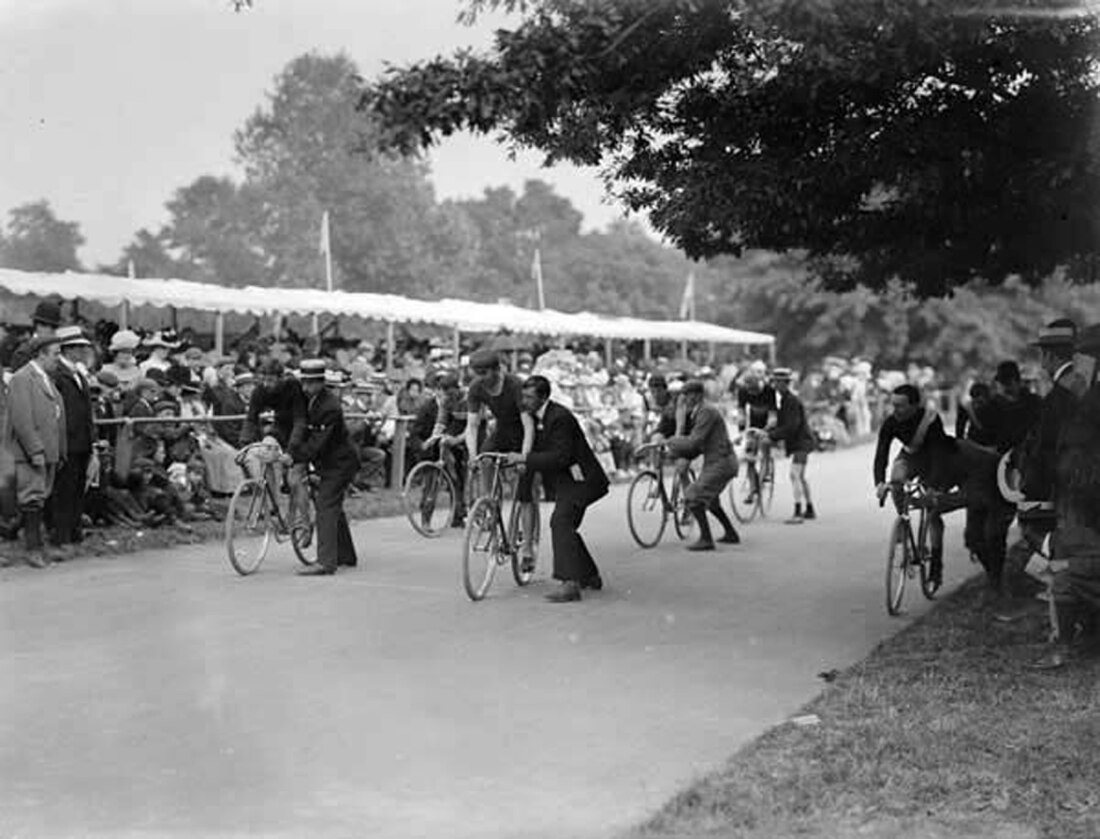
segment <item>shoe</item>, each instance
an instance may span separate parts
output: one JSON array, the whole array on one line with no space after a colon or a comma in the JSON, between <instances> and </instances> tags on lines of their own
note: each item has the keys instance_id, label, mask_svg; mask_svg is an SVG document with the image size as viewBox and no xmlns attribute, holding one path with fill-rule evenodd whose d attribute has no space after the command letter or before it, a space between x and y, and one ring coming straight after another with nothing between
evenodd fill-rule
<instances>
[{"instance_id":1,"label":"shoe","mask_svg":"<svg viewBox=\"0 0 1100 839\"><path fill-rule=\"evenodd\" d=\"M338 566L343 567L357 567L358 563L357 558L350 560L338 560Z\"/></svg>"},{"instance_id":2,"label":"shoe","mask_svg":"<svg viewBox=\"0 0 1100 839\"><path fill-rule=\"evenodd\" d=\"M725 534L717 540L719 543L726 544L739 544L741 540L737 531Z\"/></svg>"},{"instance_id":3,"label":"shoe","mask_svg":"<svg viewBox=\"0 0 1100 839\"><path fill-rule=\"evenodd\" d=\"M1060 648L1048 652L1029 665L1030 669L1041 670L1054 670L1063 668L1071 662L1071 655L1065 650Z\"/></svg>"},{"instance_id":4,"label":"shoe","mask_svg":"<svg viewBox=\"0 0 1100 839\"><path fill-rule=\"evenodd\" d=\"M711 551L715 550L715 543L710 540L703 540L701 539L689 545L685 548L689 551L697 552L702 551Z\"/></svg>"},{"instance_id":5,"label":"shoe","mask_svg":"<svg viewBox=\"0 0 1100 839\"><path fill-rule=\"evenodd\" d=\"M32 551L27 554L26 561L28 565L34 568L41 569L47 568L50 564L50 561L43 551L37 550L39 551Z\"/></svg>"},{"instance_id":6,"label":"shoe","mask_svg":"<svg viewBox=\"0 0 1100 839\"><path fill-rule=\"evenodd\" d=\"M550 593L545 596L545 600L552 603L560 603L580 601L582 599L581 590L581 585L575 581L564 581L557 590Z\"/></svg>"},{"instance_id":7,"label":"shoe","mask_svg":"<svg viewBox=\"0 0 1100 839\"><path fill-rule=\"evenodd\" d=\"M319 565L315 565L298 571L297 576L306 576L310 577L315 576L328 576L334 575L336 570L337 569Z\"/></svg>"},{"instance_id":8,"label":"shoe","mask_svg":"<svg viewBox=\"0 0 1100 839\"><path fill-rule=\"evenodd\" d=\"M784 524L799 525L804 523L804 516L800 515L795 515L785 520Z\"/></svg>"},{"instance_id":9,"label":"shoe","mask_svg":"<svg viewBox=\"0 0 1100 839\"><path fill-rule=\"evenodd\" d=\"M520 561L520 569L522 574L530 574L534 573L536 565L535 557L531 555L521 556Z\"/></svg>"},{"instance_id":10,"label":"shoe","mask_svg":"<svg viewBox=\"0 0 1100 839\"><path fill-rule=\"evenodd\" d=\"M602 578L598 574L583 581L580 584L581 589L590 589L596 591L602 590L603 586Z\"/></svg>"},{"instance_id":11,"label":"shoe","mask_svg":"<svg viewBox=\"0 0 1100 839\"><path fill-rule=\"evenodd\" d=\"M802 517L806 520L812 520L816 519L816 513L812 505L808 505Z\"/></svg>"},{"instance_id":12,"label":"shoe","mask_svg":"<svg viewBox=\"0 0 1100 839\"><path fill-rule=\"evenodd\" d=\"M74 545L70 544L58 545L46 547L46 553L50 560L56 563L60 563L73 558L76 553L76 549Z\"/></svg>"},{"instance_id":13,"label":"shoe","mask_svg":"<svg viewBox=\"0 0 1100 839\"><path fill-rule=\"evenodd\" d=\"M451 527L458 529L464 529L466 524L465 515L460 517L456 517L452 520Z\"/></svg>"}]
</instances>

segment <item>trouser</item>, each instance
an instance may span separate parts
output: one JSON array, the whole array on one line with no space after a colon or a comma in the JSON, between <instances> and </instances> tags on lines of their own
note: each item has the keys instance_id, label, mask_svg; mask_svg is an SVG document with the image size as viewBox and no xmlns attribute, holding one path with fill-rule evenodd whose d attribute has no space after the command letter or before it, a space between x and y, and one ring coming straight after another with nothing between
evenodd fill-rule
<instances>
[{"instance_id":1,"label":"trouser","mask_svg":"<svg viewBox=\"0 0 1100 839\"><path fill-rule=\"evenodd\" d=\"M322 567L333 570L339 565L357 565L357 557L343 505L344 495L358 468L358 462L352 459L336 468L318 470L320 479L315 498L316 531L318 562Z\"/></svg>"},{"instance_id":2,"label":"trouser","mask_svg":"<svg viewBox=\"0 0 1100 839\"><path fill-rule=\"evenodd\" d=\"M1014 508L1004 505L971 504L967 506L964 539L966 546L977 556L987 575L987 580L990 586L999 590L1001 586L1006 554L1007 534L1015 514Z\"/></svg>"},{"instance_id":3,"label":"trouser","mask_svg":"<svg viewBox=\"0 0 1100 839\"><path fill-rule=\"evenodd\" d=\"M583 583L599 575L599 570L586 544L578 531L583 521L587 507L608 493L606 488L593 488L581 482L560 481L556 488L555 506L550 518L550 525L553 553L553 577L558 580Z\"/></svg>"},{"instance_id":4,"label":"trouser","mask_svg":"<svg viewBox=\"0 0 1100 839\"><path fill-rule=\"evenodd\" d=\"M52 541L59 545L71 544L82 539L81 522L84 511L85 491L90 454L70 455L67 460L57 468L52 493L48 503L50 524L52 529Z\"/></svg>"}]
</instances>

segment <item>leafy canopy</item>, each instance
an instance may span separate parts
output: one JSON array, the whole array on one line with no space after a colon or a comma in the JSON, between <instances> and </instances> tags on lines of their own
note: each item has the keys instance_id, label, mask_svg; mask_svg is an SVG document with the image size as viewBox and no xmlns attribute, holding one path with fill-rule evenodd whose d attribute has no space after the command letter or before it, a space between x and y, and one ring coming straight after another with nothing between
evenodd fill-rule
<instances>
[{"instance_id":1,"label":"leafy canopy","mask_svg":"<svg viewBox=\"0 0 1100 839\"><path fill-rule=\"evenodd\" d=\"M488 55L464 51L389 70L361 90L360 105L379 119L388 145L411 154L456 131L498 132L510 143L543 151L547 160L602 165L608 189L696 259L748 249L805 250L830 288L885 287L894 277L913 284L922 295L939 295L978 276L996 284L1014 273L1033 283L1059 265L1095 272L1100 237L1100 129L1097 118L1099 21L1067 4L970 4L941 0L469 0L464 18L502 7L522 15L514 30L499 30Z\"/></svg>"}]
</instances>

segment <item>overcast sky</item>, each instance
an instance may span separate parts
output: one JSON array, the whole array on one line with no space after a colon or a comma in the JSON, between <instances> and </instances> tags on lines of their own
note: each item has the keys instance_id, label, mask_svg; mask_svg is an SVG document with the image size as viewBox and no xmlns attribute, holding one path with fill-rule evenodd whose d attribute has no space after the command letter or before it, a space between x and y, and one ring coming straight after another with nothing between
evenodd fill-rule
<instances>
[{"instance_id":1,"label":"overcast sky","mask_svg":"<svg viewBox=\"0 0 1100 839\"><path fill-rule=\"evenodd\" d=\"M264 100L276 76L292 58L309 51L348 53L367 78L377 73L387 61L398 64L464 46L489 44L492 20L471 29L455 24L459 0L257 0L254 10L234 15L227 0L0 0L0 212L4 222L11 207L45 197L61 219L78 222L88 242L79 254L86 265L114 261L139 227L155 229L166 220L164 205L176 189L205 174L238 176L232 160L232 135ZM532 176L551 182L584 213L586 228L600 227L623 214L621 208L606 203L595 171L563 166L541 170L537 154L512 162L492 140L464 137L450 140L432 153L433 178L439 197L477 197L485 187L508 183L517 189Z\"/></svg>"}]
</instances>

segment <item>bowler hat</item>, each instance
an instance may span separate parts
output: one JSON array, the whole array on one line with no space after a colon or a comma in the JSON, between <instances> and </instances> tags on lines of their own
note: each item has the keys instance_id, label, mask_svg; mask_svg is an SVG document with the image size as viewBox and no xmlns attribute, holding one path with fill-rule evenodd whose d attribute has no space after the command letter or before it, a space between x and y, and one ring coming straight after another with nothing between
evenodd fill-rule
<instances>
[{"instance_id":1,"label":"bowler hat","mask_svg":"<svg viewBox=\"0 0 1100 839\"><path fill-rule=\"evenodd\" d=\"M53 301L44 300L38 303L32 319L34 324L40 323L55 328L59 326L61 322L61 313L59 304Z\"/></svg>"}]
</instances>

